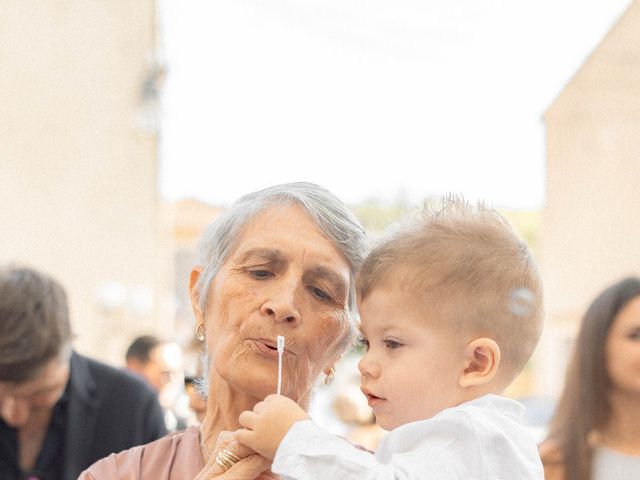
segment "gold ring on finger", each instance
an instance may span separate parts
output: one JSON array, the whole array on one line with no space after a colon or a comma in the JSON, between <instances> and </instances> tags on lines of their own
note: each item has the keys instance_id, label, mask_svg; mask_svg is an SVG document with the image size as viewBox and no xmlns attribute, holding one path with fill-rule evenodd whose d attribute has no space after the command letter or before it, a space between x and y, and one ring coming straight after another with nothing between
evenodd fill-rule
<instances>
[{"instance_id":1,"label":"gold ring on finger","mask_svg":"<svg viewBox=\"0 0 640 480\"><path fill-rule=\"evenodd\" d=\"M232 466L240 461L240 458L230 451L225 449L222 449L217 453L216 458L216 463L223 467L225 471L231 468Z\"/></svg>"}]
</instances>

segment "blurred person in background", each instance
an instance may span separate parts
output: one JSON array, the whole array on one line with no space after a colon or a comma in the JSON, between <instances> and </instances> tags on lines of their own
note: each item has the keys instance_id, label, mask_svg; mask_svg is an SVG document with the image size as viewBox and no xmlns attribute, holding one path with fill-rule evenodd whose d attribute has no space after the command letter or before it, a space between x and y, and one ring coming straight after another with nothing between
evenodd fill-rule
<instances>
[{"instance_id":1,"label":"blurred person in background","mask_svg":"<svg viewBox=\"0 0 640 480\"><path fill-rule=\"evenodd\" d=\"M134 339L127 349L125 356L126 366L128 370L140 376L157 391L160 403L165 411L165 424L169 431L183 430L187 425L187 421L180 409L180 395L184 395L182 385L173 380L179 375L182 380L181 369L181 354L180 347L172 342L165 342L152 335L143 335Z\"/></svg>"},{"instance_id":2,"label":"blurred person in background","mask_svg":"<svg viewBox=\"0 0 640 480\"><path fill-rule=\"evenodd\" d=\"M386 432L376 422L375 416L371 408L368 406L366 397L363 395L359 387L347 388L335 396L331 406L340 421L346 425L347 429L344 438L356 445L358 445L372 451L376 449L380 441Z\"/></svg>"},{"instance_id":3,"label":"blurred person in background","mask_svg":"<svg viewBox=\"0 0 640 480\"><path fill-rule=\"evenodd\" d=\"M66 294L62 286L50 276L29 267L0 267L0 477L4 480L69 480L76 479L82 470L100 457L159 438L166 433L162 411L154 391L142 381L124 372L77 354L72 348L72 338Z\"/></svg>"},{"instance_id":4,"label":"blurred person in background","mask_svg":"<svg viewBox=\"0 0 640 480\"><path fill-rule=\"evenodd\" d=\"M134 339L127 349L125 356L126 365L127 369L143 377L156 391L161 392L171 381L172 370L164 353L165 344L156 337L151 335L144 335Z\"/></svg>"},{"instance_id":5,"label":"blurred person in background","mask_svg":"<svg viewBox=\"0 0 640 480\"><path fill-rule=\"evenodd\" d=\"M204 392L206 387L204 379L205 361L206 354L203 350L203 343L194 336L185 349L185 365L184 387L188 400L188 406L192 414L190 425L198 425L203 421L206 411L206 396Z\"/></svg>"},{"instance_id":6,"label":"blurred person in background","mask_svg":"<svg viewBox=\"0 0 640 480\"><path fill-rule=\"evenodd\" d=\"M629 277L608 287L594 299L584 315L566 377L566 383L550 426L549 435L540 447L546 480L637 480L640 476L640 277Z\"/></svg>"},{"instance_id":7,"label":"blurred person in background","mask_svg":"<svg viewBox=\"0 0 640 480\"><path fill-rule=\"evenodd\" d=\"M101 460L82 474L81 479L109 480L113 479L202 480L216 477L241 479L274 478L268 470L271 462L258 455L249 455L222 432L239 429L238 416L276 390L278 372L277 335L285 336L282 372L282 393L308 409L313 383L323 372L327 383L334 377L334 366L353 337L355 327L352 312L355 307L354 277L365 253L366 241L363 228L342 202L324 188L308 183L293 183L276 186L244 196L207 228L200 242L199 265L193 268L190 279L191 299L196 321L196 337L204 343L207 354L205 377L208 382L207 409L202 425Z\"/></svg>"},{"instance_id":8,"label":"blurred person in background","mask_svg":"<svg viewBox=\"0 0 640 480\"><path fill-rule=\"evenodd\" d=\"M204 419L206 412L206 398L202 393L198 387L198 383L197 378L190 376L185 376L185 389L189 399L188 405L194 414L196 419L196 423L201 423Z\"/></svg>"}]
</instances>

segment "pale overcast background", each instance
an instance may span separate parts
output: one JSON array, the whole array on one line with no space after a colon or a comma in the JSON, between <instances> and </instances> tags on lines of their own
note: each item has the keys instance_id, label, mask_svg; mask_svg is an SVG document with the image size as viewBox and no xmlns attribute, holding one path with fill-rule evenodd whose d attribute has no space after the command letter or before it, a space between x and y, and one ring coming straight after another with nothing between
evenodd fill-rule
<instances>
[{"instance_id":1,"label":"pale overcast background","mask_svg":"<svg viewBox=\"0 0 640 480\"><path fill-rule=\"evenodd\" d=\"M168 71L164 89L161 146L161 188L165 199L195 197L216 204L229 204L241 194L279 182L303 180L324 184L347 202L356 203L373 196L391 202L401 197L414 202L430 195L451 191L507 208L539 208L544 202L544 133L541 115L630 3L626 0L301 0L165 0L161 2L163 49Z\"/></svg>"}]
</instances>

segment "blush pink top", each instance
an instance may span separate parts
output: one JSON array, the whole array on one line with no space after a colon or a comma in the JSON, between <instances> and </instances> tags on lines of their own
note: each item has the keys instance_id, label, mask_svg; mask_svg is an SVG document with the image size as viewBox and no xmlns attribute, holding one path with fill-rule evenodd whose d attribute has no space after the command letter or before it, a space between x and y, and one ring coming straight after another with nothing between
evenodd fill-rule
<instances>
[{"instance_id":1,"label":"blush pink top","mask_svg":"<svg viewBox=\"0 0 640 480\"><path fill-rule=\"evenodd\" d=\"M204 468L204 461L201 453L199 431L197 427L193 426L184 431L168 435L149 444L134 447L116 454L112 454L100 460L79 475L78 480L117 480L121 479L134 480L191 480Z\"/></svg>"}]
</instances>

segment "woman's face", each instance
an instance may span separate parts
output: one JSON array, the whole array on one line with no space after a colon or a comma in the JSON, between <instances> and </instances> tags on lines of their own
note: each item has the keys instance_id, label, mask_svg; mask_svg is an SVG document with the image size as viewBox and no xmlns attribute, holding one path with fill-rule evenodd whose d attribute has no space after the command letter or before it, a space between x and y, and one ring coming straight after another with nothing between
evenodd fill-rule
<instances>
[{"instance_id":1,"label":"woman's face","mask_svg":"<svg viewBox=\"0 0 640 480\"><path fill-rule=\"evenodd\" d=\"M609 332L605 347L609 377L614 391L629 394L636 396L640 393L640 295L629 301L618 314Z\"/></svg>"},{"instance_id":2,"label":"woman's face","mask_svg":"<svg viewBox=\"0 0 640 480\"><path fill-rule=\"evenodd\" d=\"M213 280L209 289L206 309L202 313L196 305L196 315L205 320L207 343L210 358L211 386L217 374L234 388L259 399L276 391L278 363L276 337L283 334L286 343L283 359L282 393L297 401L302 400L321 371L330 368L339 355L339 347L349 329L347 304L350 281L350 268L347 261L300 206L273 206L265 209L248 223L239 238L236 246Z\"/></svg>"}]
</instances>

